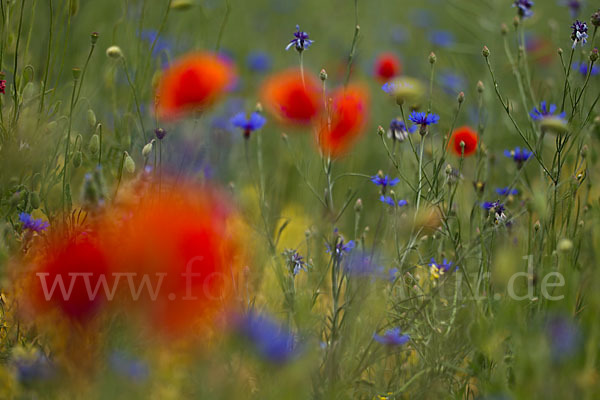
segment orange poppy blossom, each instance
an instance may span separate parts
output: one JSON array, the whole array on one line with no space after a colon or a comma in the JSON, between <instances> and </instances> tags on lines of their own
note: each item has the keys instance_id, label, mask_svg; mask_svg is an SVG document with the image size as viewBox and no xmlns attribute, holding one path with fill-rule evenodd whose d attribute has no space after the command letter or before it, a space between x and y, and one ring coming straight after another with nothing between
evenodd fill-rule
<instances>
[{"instance_id":1,"label":"orange poppy blossom","mask_svg":"<svg viewBox=\"0 0 600 400\"><path fill-rule=\"evenodd\" d=\"M362 85L350 85L346 87L338 89L333 93L329 121L322 121L320 128L317 131L317 143L323 152L335 157L347 152L352 145L356 142L363 132L363 128L368 118L369 104L369 98L367 90Z\"/></svg>"},{"instance_id":2,"label":"orange poppy blossom","mask_svg":"<svg viewBox=\"0 0 600 400\"><path fill-rule=\"evenodd\" d=\"M379 55L375 61L374 70L374 74L377 79L384 83L400 75L402 71L402 66L400 61L394 54L390 52L386 52Z\"/></svg>"},{"instance_id":3,"label":"orange poppy blossom","mask_svg":"<svg viewBox=\"0 0 600 400\"><path fill-rule=\"evenodd\" d=\"M303 81L301 73L299 69L292 69L280 72L268 78L263 84L261 90L261 96L268 110L276 116L281 122L289 125L304 126L310 125L319 115L322 109L322 99L318 81L312 75L306 74Z\"/></svg>"},{"instance_id":4,"label":"orange poppy blossom","mask_svg":"<svg viewBox=\"0 0 600 400\"><path fill-rule=\"evenodd\" d=\"M452 134L448 143L448 147L455 155L467 157L474 154L476 152L479 138L477 132L471 128L467 126L463 126L455 130ZM463 149L460 143L464 143L464 151Z\"/></svg>"},{"instance_id":5,"label":"orange poppy blossom","mask_svg":"<svg viewBox=\"0 0 600 400\"><path fill-rule=\"evenodd\" d=\"M235 69L231 62L220 55L206 52L187 54L179 59L165 71L160 79L156 93L156 105L159 116L166 118L177 118L188 112L201 111L215 102L236 80Z\"/></svg>"}]
</instances>

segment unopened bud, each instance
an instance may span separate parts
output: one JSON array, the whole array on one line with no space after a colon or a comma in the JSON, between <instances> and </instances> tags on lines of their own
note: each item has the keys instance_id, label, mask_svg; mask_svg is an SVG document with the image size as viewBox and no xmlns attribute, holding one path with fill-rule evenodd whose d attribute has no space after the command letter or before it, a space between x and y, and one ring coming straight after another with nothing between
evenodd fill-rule
<instances>
[{"instance_id":1,"label":"unopened bud","mask_svg":"<svg viewBox=\"0 0 600 400\"><path fill-rule=\"evenodd\" d=\"M144 146L142 150L142 154L144 158L148 157L152 151L154 142L155 142L155 139L151 139L153 140L151 141Z\"/></svg>"},{"instance_id":2,"label":"unopened bud","mask_svg":"<svg viewBox=\"0 0 600 400\"><path fill-rule=\"evenodd\" d=\"M81 151L77 151L74 155L73 160L73 166L76 168L80 167L82 163L82 153Z\"/></svg>"},{"instance_id":3,"label":"unopened bud","mask_svg":"<svg viewBox=\"0 0 600 400\"><path fill-rule=\"evenodd\" d=\"M326 81L328 79L328 75L325 69L322 69L320 72L319 76L321 80L322 81Z\"/></svg>"},{"instance_id":4,"label":"unopened bud","mask_svg":"<svg viewBox=\"0 0 600 400\"><path fill-rule=\"evenodd\" d=\"M589 58L592 63L593 63L597 61L599 57L598 53L598 49L596 48L594 48L591 52Z\"/></svg>"},{"instance_id":5,"label":"unopened bud","mask_svg":"<svg viewBox=\"0 0 600 400\"><path fill-rule=\"evenodd\" d=\"M596 27L600 27L600 8L598 11L591 15L591 21L592 25Z\"/></svg>"},{"instance_id":6,"label":"unopened bud","mask_svg":"<svg viewBox=\"0 0 600 400\"><path fill-rule=\"evenodd\" d=\"M515 16L513 20L513 25L515 28L519 28L518 27L520 23L520 20L518 16Z\"/></svg>"},{"instance_id":7,"label":"unopened bud","mask_svg":"<svg viewBox=\"0 0 600 400\"><path fill-rule=\"evenodd\" d=\"M478 81L477 84L477 89L478 93L483 93L484 89L485 89L484 85L482 81Z\"/></svg>"},{"instance_id":8,"label":"unopened bud","mask_svg":"<svg viewBox=\"0 0 600 400\"><path fill-rule=\"evenodd\" d=\"M163 140L167 133L163 128L156 128L155 131L155 135L158 140Z\"/></svg>"},{"instance_id":9,"label":"unopened bud","mask_svg":"<svg viewBox=\"0 0 600 400\"><path fill-rule=\"evenodd\" d=\"M361 199L359 197L356 202L354 208L355 212L359 213L361 212L363 208L363 204Z\"/></svg>"},{"instance_id":10,"label":"unopened bud","mask_svg":"<svg viewBox=\"0 0 600 400\"><path fill-rule=\"evenodd\" d=\"M581 156L582 158L586 158L589 151L589 148L587 144L586 144L582 147L581 152Z\"/></svg>"},{"instance_id":11,"label":"unopened bud","mask_svg":"<svg viewBox=\"0 0 600 400\"><path fill-rule=\"evenodd\" d=\"M38 193L37 192L34 192L30 193L29 201L31 206L35 209L38 209L40 206L40 198Z\"/></svg>"},{"instance_id":12,"label":"unopened bud","mask_svg":"<svg viewBox=\"0 0 600 400\"><path fill-rule=\"evenodd\" d=\"M385 130L382 126L378 126L377 133L381 136L383 136L385 134Z\"/></svg>"},{"instance_id":13,"label":"unopened bud","mask_svg":"<svg viewBox=\"0 0 600 400\"><path fill-rule=\"evenodd\" d=\"M434 52L431 52L429 56L429 63L431 64L435 64L437 60L437 58Z\"/></svg>"},{"instance_id":14,"label":"unopened bud","mask_svg":"<svg viewBox=\"0 0 600 400\"><path fill-rule=\"evenodd\" d=\"M91 35L91 44L94 45L96 44L99 37L99 34L97 32L93 32Z\"/></svg>"},{"instance_id":15,"label":"unopened bud","mask_svg":"<svg viewBox=\"0 0 600 400\"><path fill-rule=\"evenodd\" d=\"M88 108L87 115L88 124L93 128L96 126L97 121L96 116L93 110Z\"/></svg>"},{"instance_id":16,"label":"unopened bud","mask_svg":"<svg viewBox=\"0 0 600 400\"><path fill-rule=\"evenodd\" d=\"M558 48L557 51L558 55L561 56L563 55L563 50L562 48Z\"/></svg>"},{"instance_id":17,"label":"unopened bud","mask_svg":"<svg viewBox=\"0 0 600 400\"><path fill-rule=\"evenodd\" d=\"M482 51L482 55L486 58L488 58L490 54L490 51L488 47L486 46L484 46Z\"/></svg>"},{"instance_id":18,"label":"unopened bud","mask_svg":"<svg viewBox=\"0 0 600 400\"><path fill-rule=\"evenodd\" d=\"M557 247L559 251L565 253L570 251L573 247L573 243L570 239L564 238L560 240Z\"/></svg>"},{"instance_id":19,"label":"unopened bud","mask_svg":"<svg viewBox=\"0 0 600 400\"><path fill-rule=\"evenodd\" d=\"M73 68L72 71L72 73L73 79L77 81L81 77L81 73L82 73L81 69L77 68Z\"/></svg>"},{"instance_id":20,"label":"unopened bud","mask_svg":"<svg viewBox=\"0 0 600 400\"><path fill-rule=\"evenodd\" d=\"M457 100L459 104L462 104L464 102L465 96L464 92L461 91L458 95Z\"/></svg>"},{"instance_id":21,"label":"unopened bud","mask_svg":"<svg viewBox=\"0 0 600 400\"><path fill-rule=\"evenodd\" d=\"M507 25L503 23L501 26L501 33L502 35L506 35L508 33L508 29Z\"/></svg>"},{"instance_id":22,"label":"unopened bud","mask_svg":"<svg viewBox=\"0 0 600 400\"><path fill-rule=\"evenodd\" d=\"M100 146L100 139L98 134L93 134L91 138L89 143L88 148L91 154L94 155L98 153Z\"/></svg>"},{"instance_id":23,"label":"unopened bud","mask_svg":"<svg viewBox=\"0 0 600 400\"><path fill-rule=\"evenodd\" d=\"M124 167L128 173L133 174L135 171L135 163L133 159L129 154L128 152L123 153L125 154Z\"/></svg>"},{"instance_id":24,"label":"unopened bud","mask_svg":"<svg viewBox=\"0 0 600 400\"><path fill-rule=\"evenodd\" d=\"M108 47L106 51L106 55L110 58L117 59L119 59L123 57L123 54L121 48L113 45L113 46Z\"/></svg>"}]
</instances>

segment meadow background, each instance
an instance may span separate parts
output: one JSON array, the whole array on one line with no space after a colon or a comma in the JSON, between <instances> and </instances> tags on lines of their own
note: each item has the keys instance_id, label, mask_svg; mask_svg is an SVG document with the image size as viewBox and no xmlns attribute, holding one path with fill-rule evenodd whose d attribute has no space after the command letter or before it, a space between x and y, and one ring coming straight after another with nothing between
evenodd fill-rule
<instances>
[{"instance_id":1,"label":"meadow background","mask_svg":"<svg viewBox=\"0 0 600 400\"><path fill-rule=\"evenodd\" d=\"M595 399L599 397L600 275L598 268L600 193L597 183L600 79L592 50L598 40L591 18L598 5L585 0L575 17L566 2L536 0L530 18L521 18L510 0L367 0L131 0L2 0L0 67L7 87L0 97L0 399L434 399ZM119 190L128 193L157 169L179 181L222 188L244 221L240 241L251 251L236 302L242 321L226 324L220 321L177 338L151 334L159 328L129 319L127 308L87 321L56 320L44 313L33 318L19 309L31 294L20 284L29 264L37 262L54 233L81 227L110 210ZM302 53L304 73L317 79L324 68L326 90L359 82L368 88L370 107L361 138L344 154L330 159L315 146L312 129L287 127L265 109L260 87L271 74L299 65L298 51L285 49L298 25L315 42ZM181 56L193 50L222 53L237 69L238 79L219 101L200 113L176 120L159 120L154 113L154 95L162 71ZM401 60L401 76L413 78L408 96L390 97L373 71L377 58L386 51ZM392 119L407 121L412 110L430 111L440 116L422 139L418 130L400 143L387 135ZM479 137L475 153L465 158L446 150L447 137L458 127L469 126ZM248 138L230 120L236 113L262 111L267 123ZM576 18L588 24L588 42L573 47L571 26ZM543 100L566 111L565 118L529 115ZM19 219L22 212L49 223L44 229L30 229ZM386 188L372 182L378 174L400 179L396 186ZM515 161L515 147L535 152L522 162ZM380 200L382 194L407 203L391 206ZM118 45L123 56L110 57L105 50ZM148 147L158 127L168 133ZM102 134L101 171L95 140ZM543 284L559 282L558 272L565 283L543 291ZM151 257L156 247L139 247ZM67 141L68 169L63 155Z\"/></svg>"}]
</instances>

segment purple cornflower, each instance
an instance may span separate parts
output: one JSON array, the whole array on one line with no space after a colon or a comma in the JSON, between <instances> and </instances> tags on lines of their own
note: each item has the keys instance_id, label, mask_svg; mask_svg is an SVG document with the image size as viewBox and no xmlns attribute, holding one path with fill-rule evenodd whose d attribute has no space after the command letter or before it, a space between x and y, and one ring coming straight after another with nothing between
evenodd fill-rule
<instances>
[{"instance_id":1,"label":"purple cornflower","mask_svg":"<svg viewBox=\"0 0 600 400\"><path fill-rule=\"evenodd\" d=\"M147 379L149 375L149 367L145 362L124 353L115 350L109 357L109 364L112 370L124 378L137 382L141 382Z\"/></svg>"},{"instance_id":2,"label":"purple cornflower","mask_svg":"<svg viewBox=\"0 0 600 400\"><path fill-rule=\"evenodd\" d=\"M16 376L19 382L26 384L36 381L51 379L55 373L55 365L49 360L47 356L42 353L38 350L27 354L20 354L14 355L12 361L16 371Z\"/></svg>"},{"instance_id":3,"label":"purple cornflower","mask_svg":"<svg viewBox=\"0 0 600 400\"><path fill-rule=\"evenodd\" d=\"M534 108L530 113L531 118L538 121L542 120L546 118L557 118L563 120L565 119L566 115L564 111L556 116L555 114L557 110L557 106L554 104L550 104L549 108L546 101L542 101L539 108Z\"/></svg>"},{"instance_id":4,"label":"purple cornflower","mask_svg":"<svg viewBox=\"0 0 600 400\"><path fill-rule=\"evenodd\" d=\"M335 241L335 256L340 257L345 253L350 253L354 249L356 245L353 240L346 242L343 236L339 234L337 228L333 231L336 236ZM326 243L326 252L331 254L332 250L331 247Z\"/></svg>"},{"instance_id":5,"label":"purple cornflower","mask_svg":"<svg viewBox=\"0 0 600 400\"><path fill-rule=\"evenodd\" d=\"M294 34L294 39L290 41L286 47L286 51L287 50L294 46L299 53L310 47L315 41L309 39L309 35L307 32L301 31L299 25L296 25L296 30L297 30Z\"/></svg>"},{"instance_id":6,"label":"purple cornflower","mask_svg":"<svg viewBox=\"0 0 600 400\"><path fill-rule=\"evenodd\" d=\"M266 122L266 118L256 111L252 113L248 119L243 111L235 115L230 121L233 126L240 128L244 131L244 136L247 140L250 136L250 133L263 127Z\"/></svg>"},{"instance_id":7,"label":"purple cornflower","mask_svg":"<svg viewBox=\"0 0 600 400\"><path fill-rule=\"evenodd\" d=\"M553 315L546 323L546 334L549 340L552 357L554 361L560 361L573 355L579 346L581 337L578 327L574 321L570 318L558 315Z\"/></svg>"},{"instance_id":8,"label":"purple cornflower","mask_svg":"<svg viewBox=\"0 0 600 400\"><path fill-rule=\"evenodd\" d=\"M408 204L409 203L405 200L400 200L396 202L391 196L387 196L381 195L380 197L380 201L391 206L395 206L402 207Z\"/></svg>"},{"instance_id":9,"label":"purple cornflower","mask_svg":"<svg viewBox=\"0 0 600 400\"><path fill-rule=\"evenodd\" d=\"M437 124L440 118L437 114L429 114L425 112L420 112L414 111L409 115L409 120L414 123L421 126L421 128L433 124Z\"/></svg>"},{"instance_id":10,"label":"purple cornflower","mask_svg":"<svg viewBox=\"0 0 600 400\"><path fill-rule=\"evenodd\" d=\"M516 189L512 189L509 187L506 187L502 188L496 188L496 193L501 196L516 195L518 194L518 190Z\"/></svg>"},{"instance_id":11,"label":"purple cornflower","mask_svg":"<svg viewBox=\"0 0 600 400\"><path fill-rule=\"evenodd\" d=\"M533 15L533 11L531 9L534 3L533 1L529 0L515 0L513 4L513 7L517 7L518 9L518 15L522 18L528 18L532 16Z\"/></svg>"},{"instance_id":12,"label":"purple cornflower","mask_svg":"<svg viewBox=\"0 0 600 400\"><path fill-rule=\"evenodd\" d=\"M576 20L571 27L573 30L571 37L573 41L572 49L574 49L578 43L581 43L581 47L582 46L587 43L588 35L588 28L586 23Z\"/></svg>"},{"instance_id":13,"label":"purple cornflower","mask_svg":"<svg viewBox=\"0 0 600 400\"><path fill-rule=\"evenodd\" d=\"M458 266L454 266L452 261L448 261L445 257L442 262L443 263L437 263L435 259L436 258L431 258L430 262L429 267L434 267L439 271L443 273L448 272L456 271L459 267Z\"/></svg>"},{"instance_id":14,"label":"purple cornflower","mask_svg":"<svg viewBox=\"0 0 600 400\"><path fill-rule=\"evenodd\" d=\"M295 276L302 270L307 272L308 264L304 261L304 257L299 254L296 250L286 249L283 254L287 261L288 266L292 275Z\"/></svg>"},{"instance_id":15,"label":"purple cornflower","mask_svg":"<svg viewBox=\"0 0 600 400\"><path fill-rule=\"evenodd\" d=\"M389 129L387 133L388 137L398 141L402 142L408 138L408 134L416 131L417 127L414 125L407 129L407 128L403 121L397 118L396 118L391 121Z\"/></svg>"},{"instance_id":16,"label":"purple cornflower","mask_svg":"<svg viewBox=\"0 0 600 400\"><path fill-rule=\"evenodd\" d=\"M262 51L254 51L249 54L246 59L247 65L250 70L254 72L261 73L266 72L270 70L272 64L271 59L267 53Z\"/></svg>"},{"instance_id":17,"label":"purple cornflower","mask_svg":"<svg viewBox=\"0 0 600 400\"><path fill-rule=\"evenodd\" d=\"M507 217L504 212L506 207L499 200L494 202L485 202L481 204L482 208L494 214L494 222L497 224L505 221Z\"/></svg>"},{"instance_id":18,"label":"purple cornflower","mask_svg":"<svg viewBox=\"0 0 600 400\"><path fill-rule=\"evenodd\" d=\"M568 7L571 14L572 18L576 18L578 16L582 6L582 1L578 0L566 0L559 3L562 5Z\"/></svg>"},{"instance_id":19,"label":"purple cornflower","mask_svg":"<svg viewBox=\"0 0 600 400\"><path fill-rule=\"evenodd\" d=\"M23 229L38 233L43 231L47 229L50 224L42 219L35 219L28 213L23 212L19 214L19 218L23 225Z\"/></svg>"},{"instance_id":20,"label":"purple cornflower","mask_svg":"<svg viewBox=\"0 0 600 400\"><path fill-rule=\"evenodd\" d=\"M504 151L504 155L509 158L512 158L519 168L523 167L522 166L533 154L532 152L526 149L522 149L519 147L517 147L513 150L506 150Z\"/></svg>"},{"instance_id":21,"label":"purple cornflower","mask_svg":"<svg viewBox=\"0 0 600 400\"><path fill-rule=\"evenodd\" d=\"M267 360L276 364L283 364L295 357L298 353L298 348L295 335L289 331L267 315L257 313L251 310L249 313L239 318L235 322L236 330L252 344L260 356Z\"/></svg>"},{"instance_id":22,"label":"purple cornflower","mask_svg":"<svg viewBox=\"0 0 600 400\"><path fill-rule=\"evenodd\" d=\"M156 128L155 131L155 135L158 140L163 140L167 133L163 128Z\"/></svg>"},{"instance_id":23,"label":"purple cornflower","mask_svg":"<svg viewBox=\"0 0 600 400\"><path fill-rule=\"evenodd\" d=\"M455 41L454 35L451 32L443 30L438 30L430 33L429 37L429 41L433 44L440 47L445 48L451 47L454 45Z\"/></svg>"},{"instance_id":24,"label":"purple cornflower","mask_svg":"<svg viewBox=\"0 0 600 400\"><path fill-rule=\"evenodd\" d=\"M398 327L387 330L383 335L379 335L375 333L373 335L373 339L379 343L391 347L395 347L403 345L409 342L411 336L401 334L401 329Z\"/></svg>"},{"instance_id":25,"label":"purple cornflower","mask_svg":"<svg viewBox=\"0 0 600 400\"><path fill-rule=\"evenodd\" d=\"M572 65L572 69L579 72L579 73L585 77L587 76L588 72L588 64L584 62L579 63L575 61ZM591 70L590 76L595 76L599 74L600 72L600 68L596 65L594 65Z\"/></svg>"},{"instance_id":26,"label":"purple cornflower","mask_svg":"<svg viewBox=\"0 0 600 400\"><path fill-rule=\"evenodd\" d=\"M392 187L399 183L400 180L397 178L392 179L387 175L383 176L383 175L378 174L376 175L371 177L371 182L378 186L382 186L382 189L386 189L388 187Z\"/></svg>"},{"instance_id":27,"label":"purple cornflower","mask_svg":"<svg viewBox=\"0 0 600 400\"><path fill-rule=\"evenodd\" d=\"M345 264L344 269L348 275L357 278L371 278L374 280L377 278L385 278L385 267L377 266L374 260L372 259L370 254L359 252L354 252L349 258Z\"/></svg>"}]
</instances>

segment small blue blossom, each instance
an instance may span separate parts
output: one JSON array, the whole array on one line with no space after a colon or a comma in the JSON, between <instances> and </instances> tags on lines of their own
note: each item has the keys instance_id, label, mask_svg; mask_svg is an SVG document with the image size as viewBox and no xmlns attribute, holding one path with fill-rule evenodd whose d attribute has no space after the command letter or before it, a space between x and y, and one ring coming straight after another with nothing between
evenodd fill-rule
<instances>
[{"instance_id":1,"label":"small blue blossom","mask_svg":"<svg viewBox=\"0 0 600 400\"><path fill-rule=\"evenodd\" d=\"M431 258L430 262L429 267L434 267L439 271L444 272L442 273L455 271L459 268L458 266L454 266L452 261L448 261L445 257L442 262L443 263L437 263L435 259L436 258Z\"/></svg>"},{"instance_id":2,"label":"small blue blossom","mask_svg":"<svg viewBox=\"0 0 600 400\"><path fill-rule=\"evenodd\" d=\"M398 184L401 181L397 178L392 179L387 175L383 176L378 174L379 175L372 176L370 180L376 185L378 186L382 186L382 188L392 187Z\"/></svg>"},{"instance_id":3,"label":"small blue blossom","mask_svg":"<svg viewBox=\"0 0 600 400\"><path fill-rule=\"evenodd\" d=\"M309 39L309 34L303 31L300 31L299 25L296 25L296 30L297 30L294 34L294 39L290 41L286 47L286 51L287 50L294 46L299 53L310 47L315 41Z\"/></svg>"},{"instance_id":4,"label":"small blue blossom","mask_svg":"<svg viewBox=\"0 0 600 400\"><path fill-rule=\"evenodd\" d=\"M571 27L573 30L571 37L573 41L572 49L574 49L578 43L581 43L581 47L582 46L587 43L588 35L588 28L587 23L576 20Z\"/></svg>"},{"instance_id":5,"label":"small blue blossom","mask_svg":"<svg viewBox=\"0 0 600 400\"><path fill-rule=\"evenodd\" d=\"M516 189L512 189L509 187L506 187L502 188L496 188L496 193L501 196L516 195L518 194L518 190Z\"/></svg>"},{"instance_id":6,"label":"small blue blossom","mask_svg":"<svg viewBox=\"0 0 600 400\"><path fill-rule=\"evenodd\" d=\"M356 245L353 240L346 242L343 236L339 234L337 228L333 231L336 236L335 241L336 241L335 248L335 256L340 257L345 253L350 253L354 249ZM326 243L326 253L331 253L332 251L330 246Z\"/></svg>"},{"instance_id":7,"label":"small blue blossom","mask_svg":"<svg viewBox=\"0 0 600 400\"><path fill-rule=\"evenodd\" d=\"M262 51L255 51L250 53L247 57L246 61L249 69L254 72L261 73L268 72L271 68L272 63L271 59L267 53Z\"/></svg>"},{"instance_id":8,"label":"small blue blossom","mask_svg":"<svg viewBox=\"0 0 600 400\"><path fill-rule=\"evenodd\" d=\"M451 32L443 30L438 30L430 33L429 40L432 44L443 48L447 48L452 47L455 43L455 37Z\"/></svg>"},{"instance_id":9,"label":"small blue blossom","mask_svg":"<svg viewBox=\"0 0 600 400\"><path fill-rule=\"evenodd\" d=\"M395 347L403 345L409 342L411 336L407 335L401 334L401 329L398 327L387 330L383 335L379 335L375 333L373 335L373 339L379 343L391 347Z\"/></svg>"},{"instance_id":10,"label":"small blue blossom","mask_svg":"<svg viewBox=\"0 0 600 400\"><path fill-rule=\"evenodd\" d=\"M463 76L455 73L449 70L445 70L447 71L443 71L439 74L439 78L441 82L441 85L445 92L451 95L457 95L460 91L464 90L467 84Z\"/></svg>"},{"instance_id":11,"label":"small blue blossom","mask_svg":"<svg viewBox=\"0 0 600 400\"><path fill-rule=\"evenodd\" d=\"M49 223L41 219L35 219L28 213L23 212L19 214L19 218L23 225L23 230L28 230L39 233L45 230L49 227Z\"/></svg>"},{"instance_id":12,"label":"small blue blossom","mask_svg":"<svg viewBox=\"0 0 600 400\"><path fill-rule=\"evenodd\" d=\"M440 118L437 114L429 114L425 112L420 112L414 111L410 114L409 119L410 121L422 127L438 123Z\"/></svg>"},{"instance_id":13,"label":"small blue blossom","mask_svg":"<svg viewBox=\"0 0 600 400\"><path fill-rule=\"evenodd\" d=\"M13 356L12 363L15 369L17 378L19 382L26 384L36 381L49 380L55 375L55 366L43 353L38 350L25 354L18 354Z\"/></svg>"},{"instance_id":14,"label":"small blue blossom","mask_svg":"<svg viewBox=\"0 0 600 400\"><path fill-rule=\"evenodd\" d=\"M380 201L391 206L395 206L402 207L408 204L409 203L405 200L400 200L396 202L395 201L391 196L387 196L381 195L380 197Z\"/></svg>"},{"instance_id":15,"label":"small blue blossom","mask_svg":"<svg viewBox=\"0 0 600 400\"><path fill-rule=\"evenodd\" d=\"M561 361L575 354L580 344L580 333L577 325L569 318L562 316L557 315L550 317L546 324L546 333L550 343L551 354L554 361Z\"/></svg>"},{"instance_id":16,"label":"small blue blossom","mask_svg":"<svg viewBox=\"0 0 600 400\"><path fill-rule=\"evenodd\" d=\"M417 130L417 126L413 125L407 129L403 121L398 118L396 118L391 121L389 129L387 133L388 138L392 138L401 142L407 139L409 133L413 133Z\"/></svg>"},{"instance_id":17,"label":"small blue blossom","mask_svg":"<svg viewBox=\"0 0 600 400\"><path fill-rule=\"evenodd\" d=\"M579 72L579 73L585 77L587 76L588 72L588 64L584 62L578 63L580 62L574 62L572 65L572 69ZM600 74L600 67L596 65L594 65L591 70L590 76L594 76Z\"/></svg>"},{"instance_id":18,"label":"small blue blossom","mask_svg":"<svg viewBox=\"0 0 600 400\"><path fill-rule=\"evenodd\" d=\"M505 210L505 205L498 201L494 202L486 202L482 203L481 207L489 211L492 211L498 214L503 214Z\"/></svg>"},{"instance_id":19,"label":"small blue blossom","mask_svg":"<svg viewBox=\"0 0 600 400\"><path fill-rule=\"evenodd\" d=\"M565 120L566 114L564 111L556 116L555 114L557 110L557 106L554 104L550 104L549 108L546 101L542 101L539 108L534 108L530 113L531 119L539 121L546 118L554 118L558 117L560 119Z\"/></svg>"},{"instance_id":20,"label":"small blue blossom","mask_svg":"<svg viewBox=\"0 0 600 400\"><path fill-rule=\"evenodd\" d=\"M562 5L568 7L571 14L572 18L576 18L578 16L582 6L582 1L578 0L566 0L559 3Z\"/></svg>"},{"instance_id":21,"label":"small blue blossom","mask_svg":"<svg viewBox=\"0 0 600 400\"><path fill-rule=\"evenodd\" d=\"M374 281L377 278L381 278L385 276L385 267L377 266L371 255L360 252L355 252L350 257L345 264L344 271L350 276L357 278L373 278Z\"/></svg>"},{"instance_id":22,"label":"small blue blossom","mask_svg":"<svg viewBox=\"0 0 600 400\"><path fill-rule=\"evenodd\" d=\"M533 154L532 152L524 148L522 149L519 147L517 147L513 150L505 150L504 153L505 156L512 159L517 165L520 168Z\"/></svg>"},{"instance_id":23,"label":"small blue blossom","mask_svg":"<svg viewBox=\"0 0 600 400\"><path fill-rule=\"evenodd\" d=\"M276 364L284 364L298 355L298 348L295 335L282 326L270 317L266 315L250 311L249 313L239 318L235 322L235 327L239 334L249 340L260 356L267 360Z\"/></svg>"},{"instance_id":24,"label":"small blue blossom","mask_svg":"<svg viewBox=\"0 0 600 400\"><path fill-rule=\"evenodd\" d=\"M388 273L390 282L394 282L397 278L399 276L400 272L398 268L393 268L388 271Z\"/></svg>"},{"instance_id":25,"label":"small blue blossom","mask_svg":"<svg viewBox=\"0 0 600 400\"><path fill-rule=\"evenodd\" d=\"M388 94L392 95L396 95L399 90L404 89L413 89L414 87L410 82L404 81L396 81L394 82L389 82L382 85L382 90Z\"/></svg>"},{"instance_id":26,"label":"small blue blossom","mask_svg":"<svg viewBox=\"0 0 600 400\"><path fill-rule=\"evenodd\" d=\"M146 380L149 375L149 368L147 364L140 360L119 351L114 351L109 357L109 364L113 371L125 378L139 383Z\"/></svg>"},{"instance_id":27,"label":"small blue blossom","mask_svg":"<svg viewBox=\"0 0 600 400\"><path fill-rule=\"evenodd\" d=\"M233 116L230 121L232 125L241 129L244 131L244 137L249 139L250 133L254 131L262 128L266 122L266 118L257 112L253 112L248 119L244 112L240 112Z\"/></svg>"},{"instance_id":28,"label":"small blue blossom","mask_svg":"<svg viewBox=\"0 0 600 400\"><path fill-rule=\"evenodd\" d=\"M531 9L534 3L533 1L529 0L515 0L513 4L513 7L517 7L518 9L518 13L521 18L528 18L532 16L533 15L533 11Z\"/></svg>"},{"instance_id":29,"label":"small blue blossom","mask_svg":"<svg viewBox=\"0 0 600 400\"><path fill-rule=\"evenodd\" d=\"M299 254L297 250L286 249L283 254L286 259L289 268L292 275L295 276L301 271L308 272L308 265L304 259L304 257Z\"/></svg>"},{"instance_id":30,"label":"small blue blossom","mask_svg":"<svg viewBox=\"0 0 600 400\"><path fill-rule=\"evenodd\" d=\"M164 39L158 35L158 31L154 30L143 30L140 34L140 38L144 41L146 41L150 47L151 47L154 42L154 47L152 50L152 58L161 58L162 66L164 68L166 68L168 64L167 56L172 46L170 41Z\"/></svg>"}]
</instances>

